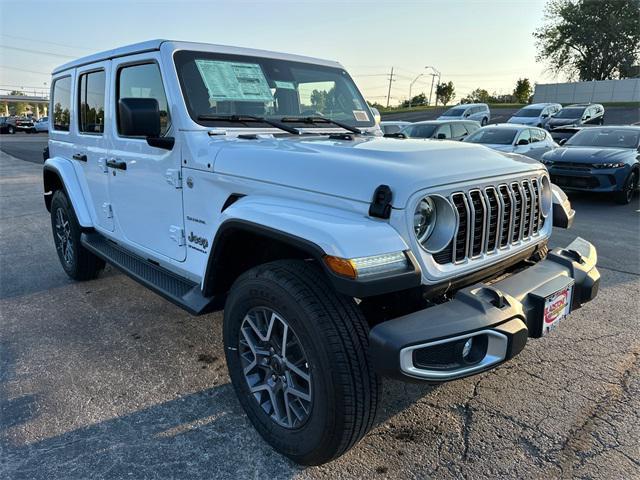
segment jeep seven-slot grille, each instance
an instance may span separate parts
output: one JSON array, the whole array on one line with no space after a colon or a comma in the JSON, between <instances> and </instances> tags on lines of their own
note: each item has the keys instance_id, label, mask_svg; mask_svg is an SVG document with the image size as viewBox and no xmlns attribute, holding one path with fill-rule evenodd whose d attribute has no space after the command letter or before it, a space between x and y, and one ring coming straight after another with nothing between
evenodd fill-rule
<instances>
[{"instance_id":1,"label":"jeep seven-slot grille","mask_svg":"<svg viewBox=\"0 0 640 480\"><path fill-rule=\"evenodd\" d=\"M527 179L520 181L461 192L455 192L450 197L457 215L458 224L454 237L447 247L433 256L438 264L457 263L495 252L510 245L529 240L538 233L544 224L544 219L541 215L541 205L540 188L538 179Z\"/></svg>"}]
</instances>

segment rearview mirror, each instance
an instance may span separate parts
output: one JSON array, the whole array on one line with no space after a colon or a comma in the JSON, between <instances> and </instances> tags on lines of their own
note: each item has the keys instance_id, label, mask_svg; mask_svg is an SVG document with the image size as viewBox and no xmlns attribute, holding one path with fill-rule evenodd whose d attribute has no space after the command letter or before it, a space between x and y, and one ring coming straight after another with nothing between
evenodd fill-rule
<instances>
[{"instance_id":1,"label":"rearview mirror","mask_svg":"<svg viewBox=\"0 0 640 480\"><path fill-rule=\"evenodd\" d=\"M520 139L517 144L519 146L527 145L529 144L529 140L525 139Z\"/></svg>"},{"instance_id":2,"label":"rearview mirror","mask_svg":"<svg viewBox=\"0 0 640 480\"><path fill-rule=\"evenodd\" d=\"M136 137L144 137L149 145L155 147L170 150L172 149L175 141L173 137L161 137L161 118L157 99L151 98L121 98L118 103L118 115L119 131L123 136Z\"/></svg>"}]
</instances>

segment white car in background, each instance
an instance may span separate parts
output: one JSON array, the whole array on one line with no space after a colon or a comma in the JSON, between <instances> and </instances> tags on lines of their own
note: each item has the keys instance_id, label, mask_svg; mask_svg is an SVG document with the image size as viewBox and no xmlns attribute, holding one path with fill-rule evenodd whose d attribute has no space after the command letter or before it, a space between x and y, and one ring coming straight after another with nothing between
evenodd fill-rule
<instances>
[{"instance_id":1,"label":"white car in background","mask_svg":"<svg viewBox=\"0 0 640 480\"><path fill-rule=\"evenodd\" d=\"M44 132L48 132L49 126L49 121L48 117L43 117L38 120L38 121L34 122L34 132L39 133Z\"/></svg>"},{"instance_id":2,"label":"white car in background","mask_svg":"<svg viewBox=\"0 0 640 480\"><path fill-rule=\"evenodd\" d=\"M515 124L528 125L538 127L543 127L550 118L562 109L562 105L558 103L538 103L534 104L528 105L517 111L506 123Z\"/></svg>"},{"instance_id":3,"label":"white car in background","mask_svg":"<svg viewBox=\"0 0 640 480\"><path fill-rule=\"evenodd\" d=\"M490 110L487 104L483 103L478 103L474 104L461 104L453 107L446 111L440 116L439 115L438 120L475 120L482 126L487 125L491 117Z\"/></svg>"},{"instance_id":4,"label":"white car in background","mask_svg":"<svg viewBox=\"0 0 640 480\"><path fill-rule=\"evenodd\" d=\"M464 140L465 142L481 144L485 146L502 152L515 153L521 154L540 161L543 154L553 149L558 147L548 132L540 128L514 124L498 124L496 125L486 126L481 128Z\"/></svg>"},{"instance_id":5,"label":"white car in background","mask_svg":"<svg viewBox=\"0 0 640 480\"><path fill-rule=\"evenodd\" d=\"M400 132L404 128L413 123L406 121L383 121L379 124L381 129L384 134L395 134Z\"/></svg>"}]
</instances>

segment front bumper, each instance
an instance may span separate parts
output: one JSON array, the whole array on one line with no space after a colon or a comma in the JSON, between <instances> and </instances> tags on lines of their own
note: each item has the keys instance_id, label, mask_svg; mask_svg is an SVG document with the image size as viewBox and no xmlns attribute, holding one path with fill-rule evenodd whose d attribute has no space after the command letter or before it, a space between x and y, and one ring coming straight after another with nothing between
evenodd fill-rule
<instances>
[{"instance_id":1,"label":"front bumper","mask_svg":"<svg viewBox=\"0 0 640 480\"><path fill-rule=\"evenodd\" d=\"M563 168L561 163L547 167L553 184L557 185L566 190L592 191L595 192L611 192L621 190L629 171L629 167L607 168L591 168L586 164L584 168L576 169Z\"/></svg>"},{"instance_id":2,"label":"front bumper","mask_svg":"<svg viewBox=\"0 0 640 480\"><path fill-rule=\"evenodd\" d=\"M597 296L600 275L596 267L597 254L593 245L581 238L577 238L565 249L555 248L545 260L505 279L489 284L480 283L458 291L451 301L384 322L372 328L369 335L370 353L374 366L379 374L405 380L414 379L435 382L457 379L490 369L518 354L524 347L528 338L541 336L543 311L546 297L573 283L571 312ZM456 356L472 336L481 349L472 362L456 362Z\"/></svg>"}]
</instances>

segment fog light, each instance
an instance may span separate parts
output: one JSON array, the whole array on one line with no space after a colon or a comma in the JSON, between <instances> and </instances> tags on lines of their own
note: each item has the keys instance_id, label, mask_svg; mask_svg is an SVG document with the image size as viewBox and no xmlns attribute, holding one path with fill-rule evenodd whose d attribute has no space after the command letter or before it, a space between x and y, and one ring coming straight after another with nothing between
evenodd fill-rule
<instances>
[{"instance_id":1,"label":"fog light","mask_svg":"<svg viewBox=\"0 0 640 480\"><path fill-rule=\"evenodd\" d=\"M473 343L473 337L470 337L465 343L463 347L462 353L462 357L466 360L471 350Z\"/></svg>"}]
</instances>

